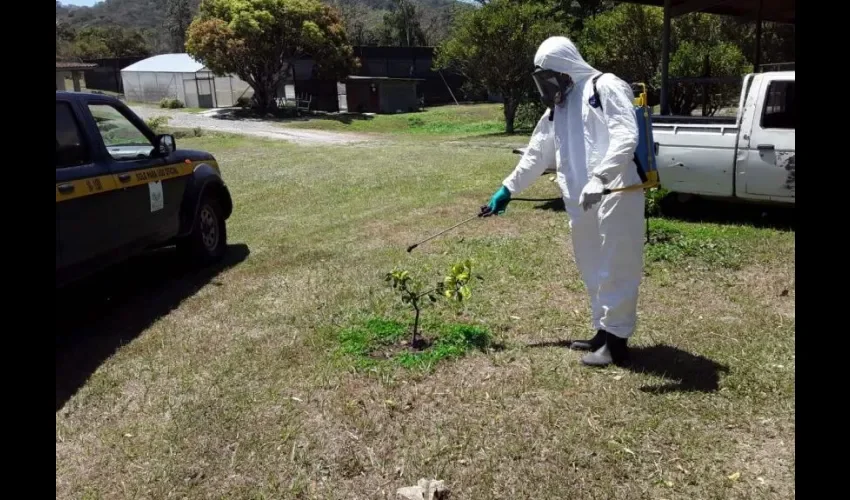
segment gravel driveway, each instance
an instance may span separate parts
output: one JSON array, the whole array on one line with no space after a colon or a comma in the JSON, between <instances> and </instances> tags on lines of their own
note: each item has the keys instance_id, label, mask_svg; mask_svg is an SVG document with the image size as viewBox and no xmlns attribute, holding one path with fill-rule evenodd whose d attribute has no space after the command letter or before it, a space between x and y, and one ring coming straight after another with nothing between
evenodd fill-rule
<instances>
[{"instance_id":1,"label":"gravel driveway","mask_svg":"<svg viewBox=\"0 0 850 500\"><path fill-rule=\"evenodd\" d=\"M191 113L174 109L158 109L142 106L131 106L132 110L145 120L158 116L169 116L168 126L179 128L200 128L206 130L263 137L310 145L321 144L343 145L366 142L372 140L368 137L354 134L322 131L305 130L294 128L287 128L268 121L257 119L230 118L227 110L214 111L202 113Z\"/></svg>"}]
</instances>

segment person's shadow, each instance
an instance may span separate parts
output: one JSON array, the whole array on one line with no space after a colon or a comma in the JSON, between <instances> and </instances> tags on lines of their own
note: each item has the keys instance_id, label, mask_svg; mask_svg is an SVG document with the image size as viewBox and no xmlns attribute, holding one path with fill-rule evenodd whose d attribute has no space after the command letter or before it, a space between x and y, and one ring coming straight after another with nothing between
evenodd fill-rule
<instances>
[{"instance_id":1,"label":"person's shadow","mask_svg":"<svg viewBox=\"0 0 850 500\"><path fill-rule=\"evenodd\" d=\"M710 393L719 390L720 375L730 372L728 367L703 356L690 353L676 347L660 344L651 346L639 346L630 348L631 363L625 368L638 373L643 373L664 378L669 381L661 385L648 385L640 387L641 391L654 394L662 394L672 392L697 392ZM573 341L566 341L545 342L530 344L529 347L569 347Z\"/></svg>"},{"instance_id":2,"label":"person's shadow","mask_svg":"<svg viewBox=\"0 0 850 500\"><path fill-rule=\"evenodd\" d=\"M702 392L706 393L715 392L719 389L720 375L730 372L728 367L703 356L690 353L675 347L661 344L651 346L641 347L635 347L630 350L631 356L631 362L628 368L633 371L662 377L670 381L661 385L651 385L640 387L641 391L656 394L660 394L672 392Z\"/></svg>"}]
</instances>

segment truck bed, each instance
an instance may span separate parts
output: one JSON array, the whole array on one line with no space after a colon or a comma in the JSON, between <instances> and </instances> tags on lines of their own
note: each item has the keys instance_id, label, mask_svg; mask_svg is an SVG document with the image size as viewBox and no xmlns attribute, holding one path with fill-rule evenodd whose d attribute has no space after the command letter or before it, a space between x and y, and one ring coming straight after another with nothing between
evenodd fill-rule
<instances>
[{"instance_id":1,"label":"truck bed","mask_svg":"<svg viewBox=\"0 0 850 500\"><path fill-rule=\"evenodd\" d=\"M733 120L729 123L712 123L706 120L698 122L683 116L689 121L675 122L667 121L659 122L653 116L653 135L658 147L656 160L660 179L663 186L671 191L725 197L734 195L734 176L735 154L739 128Z\"/></svg>"},{"instance_id":2,"label":"truck bed","mask_svg":"<svg viewBox=\"0 0 850 500\"><path fill-rule=\"evenodd\" d=\"M736 116L693 116L671 115L653 115L652 120L653 124L701 124L734 125L736 122Z\"/></svg>"}]
</instances>

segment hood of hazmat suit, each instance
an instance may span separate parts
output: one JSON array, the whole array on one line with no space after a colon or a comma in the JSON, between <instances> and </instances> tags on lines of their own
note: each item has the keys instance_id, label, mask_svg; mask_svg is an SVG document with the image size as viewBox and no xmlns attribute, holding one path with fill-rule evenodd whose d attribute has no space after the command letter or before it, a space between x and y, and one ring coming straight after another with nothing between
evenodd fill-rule
<instances>
[{"instance_id":1,"label":"hood of hazmat suit","mask_svg":"<svg viewBox=\"0 0 850 500\"><path fill-rule=\"evenodd\" d=\"M535 54L534 63L535 67L558 72L569 75L574 82L578 83L583 81L588 77L595 75L599 73L584 60L573 43L565 37L551 37L544 41L540 46Z\"/></svg>"},{"instance_id":2,"label":"hood of hazmat suit","mask_svg":"<svg viewBox=\"0 0 850 500\"><path fill-rule=\"evenodd\" d=\"M575 257L590 296L593 328L605 330L625 339L633 333L636 322L636 306L643 262L644 195L642 190L616 192L601 197L601 189L631 186L642 183L632 158L638 143L638 125L635 117L632 88L613 74L602 74L584 60L575 45L567 37L551 37L541 44L534 58L536 69L568 74L574 85L560 104L543 114L535 127L527 149L513 172L504 180L503 185L514 195L526 188L548 168L555 167L569 217ZM598 199L587 211L580 206L579 201L583 191L597 191ZM595 81L599 99L594 99L593 78L602 75Z\"/></svg>"}]
</instances>

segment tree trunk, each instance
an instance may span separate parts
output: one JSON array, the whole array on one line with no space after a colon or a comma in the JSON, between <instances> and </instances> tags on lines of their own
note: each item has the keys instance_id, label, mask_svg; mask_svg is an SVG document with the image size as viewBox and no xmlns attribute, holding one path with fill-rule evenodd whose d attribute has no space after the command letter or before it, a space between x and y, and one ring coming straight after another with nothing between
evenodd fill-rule
<instances>
[{"instance_id":1,"label":"tree trunk","mask_svg":"<svg viewBox=\"0 0 850 500\"><path fill-rule=\"evenodd\" d=\"M418 330L420 315L420 310L417 301L414 301L413 304L415 311L415 320L413 328L413 336L411 346L414 347L417 345L418 335Z\"/></svg>"},{"instance_id":2,"label":"tree trunk","mask_svg":"<svg viewBox=\"0 0 850 500\"><path fill-rule=\"evenodd\" d=\"M504 98L504 103L503 107L505 120L505 133L510 134L514 134L514 126L516 111L519 103L517 98L506 96Z\"/></svg>"},{"instance_id":3,"label":"tree trunk","mask_svg":"<svg viewBox=\"0 0 850 500\"><path fill-rule=\"evenodd\" d=\"M276 93L275 85L268 79L258 79L257 83L254 87L254 99L259 112L264 113L274 110L277 106L275 101Z\"/></svg>"}]
</instances>

